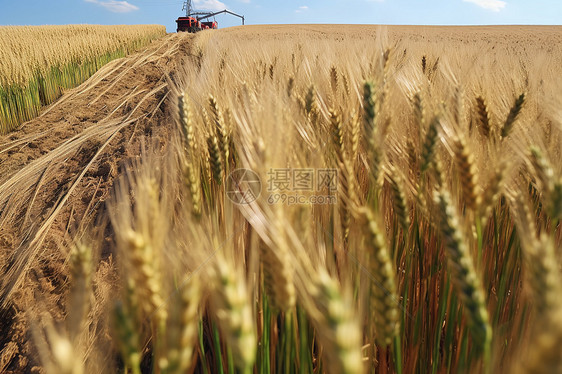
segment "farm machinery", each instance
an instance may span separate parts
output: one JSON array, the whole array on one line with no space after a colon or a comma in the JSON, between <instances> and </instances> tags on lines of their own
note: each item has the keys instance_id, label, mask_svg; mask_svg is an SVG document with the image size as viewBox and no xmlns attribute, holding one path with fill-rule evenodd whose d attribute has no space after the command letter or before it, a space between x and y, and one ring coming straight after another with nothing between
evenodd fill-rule
<instances>
[{"instance_id":1,"label":"farm machinery","mask_svg":"<svg viewBox=\"0 0 562 374\"><path fill-rule=\"evenodd\" d=\"M182 10L186 11L186 15L178 18L176 21L177 25L177 32L188 32L193 33L207 29L218 29L218 23L214 20L215 16L225 13L241 18L243 26L245 22L244 16L237 14L226 9L220 11L214 12L197 11L193 10L192 0L188 0L184 2ZM208 20L212 18L214 19L212 21Z\"/></svg>"}]
</instances>

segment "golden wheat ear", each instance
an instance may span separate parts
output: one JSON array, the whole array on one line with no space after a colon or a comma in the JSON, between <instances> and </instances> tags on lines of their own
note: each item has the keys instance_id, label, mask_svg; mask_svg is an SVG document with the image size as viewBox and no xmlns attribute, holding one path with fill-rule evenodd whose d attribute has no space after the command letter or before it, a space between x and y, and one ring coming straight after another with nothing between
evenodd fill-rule
<instances>
[{"instance_id":1,"label":"golden wheat ear","mask_svg":"<svg viewBox=\"0 0 562 374\"><path fill-rule=\"evenodd\" d=\"M359 214L365 240L365 248L369 261L369 270L368 279L370 287L370 302L371 314L370 318L374 323L375 334L377 343L381 346L385 347L391 344L398 330L398 325L399 311L398 313L399 300L397 295L396 276L393 263L388 248L384 234L381 230L372 212L367 208L359 208Z\"/></svg>"},{"instance_id":2,"label":"golden wheat ear","mask_svg":"<svg viewBox=\"0 0 562 374\"><path fill-rule=\"evenodd\" d=\"M405 192L404 185L404 181L402 177L394 166L391 166L389 171L387 174L388 180L389 180L392 193L394 213L397 219L405 233L407 233L410 223L410 219L408 205L408 201Z\"/></svg>"},{"instance_id":3,"label":"golden wheat ear","mask_svg":"<svg viewBox=\"0 0 562 374\"><path fill-rule=\"evenodd\" d=\"M193 155L197 155L197 143L196 145L194 130L192 122L192 116L191 109L189 103L188 98L184 92L178 97L178 111L183 138L182 140L186 151L186 156Z\"/></svg>"},{"instance_id":4,"label":"golden wheat ear","mask_svg":"<svg viewBox=\"0 0 562 374\"><path fill-rule=\"evenodd\" d=\"M213 118L213 121L215 125L215 132L219 143L219 147L222 154L223 167L227 169L228 165L230 152L230 137L228 128L224 118L222 109L218 105L217 101L213 95L209 95L209 104Z\"/></svg>"},{"instance_id":5,"label":"golden wheat ear","mask_svg":"<svg viewBox=\"0 0 562 374\"><path fill-rule=\"evenodd\" d=\"M357 319L349 305L349 301L343 294L340 284L323 269L320 269L313 278L313 289L312 294L314 303L319 313L318 319L315 319L320 344L324 347L323 357L326 361L326 372L332 374L352 374L364 372L362 353L362 336Z\"/></svg>"},{"instance_id":6,"label":"golden wheat ear","mask_svg":"<svg viewBox=\"0 0 562 374\"><path fill-rule=\"evenodd\" d=\"M273 308L281 312L288 312L296 306L296 293L294 281L294 270L290 260L292 260L287 238L283 209L281 206L275 213L275 221L272 225L273 235L271 246L266 245L261 239L259 243L260 257L263 269L265 288Z\"/></svg>"},{"instance_id":7,"label":"golden wheat ear","mask_svg":"<svg viewBox=\"0 0 562 374\"><path fill-rule=\"evenodd\" d=\"M84 243L79 243L73 246L70 256L70 268L71 272L72 288L69 299L70 309L72 313L68 315L68 330L72 340L80 334L86 320L90 307L90 303L92 279L92 269L93 265L92 258L92 247Z\"/></svg>"},{"instance_id":8,"label":"golden wheat ear","mask_svg":"<svg viewBox=\"0 0 562 374\"><path fill-rule=\"evenodd\" d=\"M202 286L200 280L192 273L187 280L182 283L173 298L174 304L171 308L171 317L169 321L168 334L166 341L166 348L159 365L165 373L174 374L186 373L192 363L194 350L197 340L198 335L199 311L202 299Z\"/></svg>"},{"instance_id":9,"label":"golden wheat ear","mask_svg":"<svg viewBox=\"0 0 562 374\"><path fill-rule=\"evenodd\" d=\"M479 126L478 127L483 137L487 139L491 137L492 128L490 116L488 109L487 101L481 96L476 97L476 104L477 114L479 122L478 121Z\"/></svg>"},{"instance_id":10,"label":"golden wheat ear","mask_svg":"<svg viewBox=\"0 0 562 374\"><path fill-rule=\"evenodd\" d=\"M511 132L516 121L524 105L526 97L525 93L522 93L515 101L505 121L501 130L501 137L504 138L508 136Z\"/></svg>"},{"instance_id":11,"label":"golden wheat ear","mask_svg":"<svg viewBox=\"0 0 562 374\"><path fill-rule=\"evenodd\" d=\"M434 160L437 142L438 136L439 116L434 116L426 132L424 141L422 146L420 171L423 173L427 170Z\"/></svg>"},{"instance_id":12,"label":"golden wheat ear","mask_svg":"<svg viewBox=\"0 0 562 374\"><path fill-rule=\"evenodd\" d=\"M232 350L234 362L237 368L243 372L249 370L254 364L256 357L256 348L257 344L252 310L248 298L248 292L244 277L240 275L238 271L220 255L217 254L215 268L213 272L213 291L211 297L213 311L228 346Z\"/></svg>"},{"instance_id":13,"label":"golden wheat ear","mask_svg":"<svg viewBox=\"0 0 562 374\"><path fill-rule=\"evenodd\" d=\"M466 241L463 237L461 227L456 210L452 204L449 194L444 191L434 193L434 198L439 216L439 223L448 259L448 269L451 274L454 286L465 308L473 336L479 350L489 350L492 337L492 332L486 307L485 295L479 277L476 272L472 257L466 245Z\"/></svg>"},{"instance_id":14,"label":"golden wheat ear","mask_svg":"<svg viewBox=\"0 0 562 374\"><path fill-rule=\"evenodd\" d=\"M454 145L454 159L458 170L463 198L466 207L472 210L474 210L479 207L481 199L481 195L478 184L478 176L474 156L469 147L464 140L458 139Z\"/></svg>"},{"instance_id":15,"label":"golden wheat ear","mask_svg":"<svg viewBox=\"0 0 562 374\"><path fill-rule=\"evenodd\" d=\"M218 185L221 185L223 180L224 175L224 171L221 154L219 143L216 136L212 135L207 138L207 144L210 158L211 170L213 178Z\"/></svg>"},{"instance_id":16,"label":"golden wheat ear","mask_svg":"<svg viewBox=\"0 0 562 374\"><path fill-rule=\"evenodd\" d=\"M330 109L329 113L332 137L335 151L339 163L343 163L346 157L345 150L344 133L341 115L336 109Z\"/></svg>"},{"instance_id":17,"label":"golden wheat ear","mask_svg":"<svg viewBox=\"0 0 562 374\"><path fill-rule=\"evenodd\" d=\"M189 191L191 198L191 209L193 217L197 219L202 215L201 186L198 164L194 161L197 156L197 148L191 116L191 111L186 93L182 93L178 100L179 104L178 109L182 133L183 137L182 141L185 153L179 157L185 183Z\"/></svg>"},{"instance_id":18,"label":"golden wheat ear","mask_svg":"<svg viewBox=\"0 0 562 374\"><path fill-rule=\"evenodd\" d=\"M335 99L337 95L339 90L339 77L338 70L336 66L332 66L330 70L330 85Z\"/></svg>"}]
</instances>

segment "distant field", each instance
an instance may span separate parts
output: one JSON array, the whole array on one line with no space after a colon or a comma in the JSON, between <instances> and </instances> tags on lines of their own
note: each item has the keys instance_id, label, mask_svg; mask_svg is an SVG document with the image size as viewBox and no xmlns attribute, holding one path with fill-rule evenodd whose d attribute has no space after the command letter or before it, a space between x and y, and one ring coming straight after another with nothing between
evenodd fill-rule
<instances>
[{"instance_id":1,"label":"distant field","mask_svg":"<svg viewBox=\"0 0 562 374\"><path fill-rule=\"evenodd\" d=\"M83 82L102 66L113 59L121 57L146 45L154 39L165 35L165 27L156 25L120 26L81 25L69 25L67 26L0 26L0 133L8 131L36 115L41 106L49 104L59 97L64 89L72 88Z\"/></svg>"},{"instance_id":2,"label":"distant field","mask_svg":"<svg viewBox=\"0 0 562 374\"><path fill-rule=\"evenodd\" d=\"M77 89L66 91L58 101L17 130L0 138L0 285L0 372L27 372L41 368L48 373L458 373L560 373L562 334L561 270L562 163L562 26L456 27L330 25L271 25L238 27L192 34L170 34L143 51L105 65Z\"/></svg>"}]
</instances>

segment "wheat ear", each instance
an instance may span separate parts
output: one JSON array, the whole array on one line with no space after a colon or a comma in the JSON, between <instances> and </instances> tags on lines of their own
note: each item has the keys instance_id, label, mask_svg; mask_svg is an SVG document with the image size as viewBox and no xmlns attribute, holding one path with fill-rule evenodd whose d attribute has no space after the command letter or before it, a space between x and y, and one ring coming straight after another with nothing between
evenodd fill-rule
<instances>
[{"instance_id":1,"label":"wheat ear","mask_svg":"<svg viewBox=\"0 0 562 374\"><path fill-rule=\"evenodd\" d=\"M183 171L184 180L189 189L191 200L192 205L191 210L194 218L200 218L202 213L202 206L201 191L200 180L198 177L198 172L194 164L190 161L186 161L184 164Z\"/></svg>"},{"instance_id":2,"label":"wheat ear","mask_svg":"<svg viewBox=\"0 0 562 374\"><path fill-rule=\"evenodd\" d=\"M354 112L350 120L350 135L349 158L351 162L352 166L354 166L358 156L359 145L360 139L360 128L361 130L360 122L357 115Z\"/></svg>"},{"instance_id":3,"label":"wheat ear","mask_svg":"<svg viewBox=\"0 0 562 374\"><path fill-rule=\"evenodd\" d=\"M336 109L330 109L329 113L331 128L333 142L337 158L339 163L343 163L345 156L345 148L343 128L341 116Z\"/></svg>"},{"instance_id":4,"label":"wheat ear","mask_svg":"<svg viewBox=\"0 0 562 374\"><path fill-rule=\"evenodd\" d=\"M221 330L226 338L226 345L232 349L234 362L237 368L243 372L248 372L254 363L256 356L256 338L252 313L248 298L249 291L248 291L243 277L234 270L234 269L225 259L218 255L216 259L214 286L214 291L212 295L213 308Z\"/></svg>"},{"instance_id":5,"label":"wheat ear","mask_svg":"<svg viewBox=\"0 0 562 374\"><path fill-rule=\"evenodd\" d=\"M270 298L272 306L276 309L282 312L287 312L295 306L296 302L296 294L293 277L293 269L291 263L291 259L284 227L284 220L282 208L278 208L276 212L276 220L273 226L274 230L273 237L273 246L269 247L264 242L260 242L260 252L264 275L264 280L266 291Z\"/></svg>"},{"instance_id":6,"label":"wheat ear","mask_svg":"<svg viewBox=\"0 0 562 374\"><path fill-rule=\"evenodd\" d=\"M222 111L213 95L209 95L209 104L213 118L216 133L219 143L220 148L222 152L222 156L223 164L225 168L228 166L230 150L229 151L230 146L229 133Z\"/></svg>"},{"instance_id":7,"label":"wheat ear","mask_svg":"<svg viewBox=\"0 0 562 374\"><path fill-rule=\"evenodd\" d=\"M522 93L515 101L503 125L501 132L501 137L503 138L507 137L510 133L517 118L524 104L526 98L525 93Z\"/></svg>"},{"instance_id":8,"label":"wheat ear","mask_svg":"<svg viewBox=\"0 0 562 374\"><path fill-rule=\"evenodd\" d=\"M336 96L338 92L339 85L338 72L337 68L334 66L332 66L330 70L330 82L333 94Z\"/></svg>"},{"instance_id":9,"label":"wheat ear","mask_svg":"<svg viewBox=\"0 0 562 374\"><path fill-rule=\"evenodd\" d=\"M480 217L481 217L483 226L485 226L501 194L505 170L505 165L501 165L495 172L483 195L482 199L482 203L480 207Z\"/></svg>"},{"instance_id":10,"label":"wheat ear","mask_svg":"<svg viewBox=\"0 0 562 374\"><path fill-rule=\"evenodd\" d=\"M422 99L421 93L418 92L414 94L412 101L414 109L413 112L414 112L415 124L417 129L420 130L424 127L425 115L425 110Z\"/></svg>"},{"instance_id":11,"label":"wheat ear","mask_svg":"<svg viewBox=\"0 0 562 374\"><path fill-rule=\"evenodd\" d=\"M363 126L364 136L366 140L367 149L376 147L375 138L375 117L376 115L374 86L372 82L365 82L364 86L363 97Z\"/></svg>"},{"instance_id":12,"label":"wheat ear","mask_svg":"<svg viewBox=\"0 0 562 374\"><path fill-rule=\"evenodd\" d=\"M463 140L461 138L455 142L454 149L454 158L458 169L462 192L464 199L465 206L470 209L475 209L479 206L481 197L478 189L476 168L473 155L469 148Z\"/></svg>"},{"instance_id":13,"label":"wheat ear","mask_svg":"<svg viewBox=\"0 0 562 374\"><path fill-rule=\"evenodd\" d=\"M554 173L552 168L550 164L544 156L538 147L532 146L530 149L531 155L530 159L539 181L546 201L548 201L552 192L554 188Z\"/></svg>"},{"instance_id":14,"label":"wheat ear","mask_svg":"<svg viewBox=\"0 0 562 374\"><path fill-rule=\"evenodd\" d=\"M139 300L143 301L142 307L147 316L154 314L160 324L167 319L167 313L162 295L160 270L155 261L157 261L153 246L139 233L129 229L126 235L128 246L128 253L130 257L131 265L129 270L131 274L131 279L136 285L136 289L139 296Z\"/></svg>"},{"instance_id":15,"label":"wheat ear","mask_svg":"<svg viewBox=\"0 0 562 374\"><path fill-rule=\"evenodd\" d=\"M491 123L488 108L486 101L482 96L478 96L476 99L477 112L479 121L479 128L481 133L484 137L489 138L491 134Z\"/></svg>"},{"instance_id":16,"label":"wheat ear","mask_svg":"<svg viewBox=\"0 0 562 374\"><path fill-rule=\"evenodd\" d=\"M211 171L215 181L219 186L222 182L224 172L221 153L218 140L216 136L212 135L207 138L208 151L210 157Z\"/></svg>"},{"instance_id":17,"label":"wheat ear","mask_svg":"<svg viewBox=\"0 0 562 374\"><path fill-rule=\"evenodd\" d=\"M553 239L544 233L540 239L530 240L524 251L526 258L529 271L530 269L529 281L535 302L536 308L539 315L545 316L554 311L561 310L560 294L561 288L561 282L560 271L557 265L557 260L555 252L555 245Z\"/></svg>"},{"instance_id":18,"label":"wheat ear","mask_svg":"<svg viewBox=\"0 0 562 374\"><path fill-rule=\"evenodd\" d=\"M371 175L373 180L378 183L380 176L380 166L382 158L378 145L376 137L377 133L376 124L376 104L374 88L373 84L370 82L365 82L363 96L363 125L365 141L365 147L368 151L369 163L371 170Z\"/></svg>"},{"instance_id":19,"label":"wheat ear","mask_svg":"<svg viewBox=\"0 0 562 374\"><path fill-rule=\"evenodd\" d=\"M193 350L197 339L198 331L198 311L200 306L201 296L201 285L199 279L192 276L181 288L178 292L175 305L173 309L175 314L173 320L175 324L169 329L168 338L168 344L165 364L159 365L164 368L166 373L175 374L185 373L188 369L193 357Z\"/></svg>"},{"instance_id":20,"label":"wheat ear","mask_svg":"<svg viewBox=\"0 0 562 374\"><path fill-rule=\"evenodd\" d=\"M192 123L191 112L188 99L185 93L182 93L178 100L178 109L180 121L183 137L184 146L186 151L187 156L191 155L195 155L197 152L197 145L195 141L194 129Z\"/></svg>"},{"instance_id":21,"label":"wheat ear","mask_svg":"<svg viewBox=\"0 0 562 374\"><path fill-rule=\"evenodd\" d=\"M349 301L343 296L339 283L324 270L320 269L315 279L313 296L315 304L319 312L320 317L317 321L318 326L317 330L320 342L324 349L324 357L326 361L325 370L331 374L352 374L364 372L361 348L362 337L358 322L353 313L353 309L349 307Z\"/></svg>"},{"instance_id":22,"label":"wheat ear","mask_svg":"<svg viewBox=\"0 0 562 374\"><path fill-rule=\"evenodd\" d=\"M294 90L295 78L292 76L290 76L287 83L287 96L290 97L292 96Z\"/></svg>"},{"instance_id":23,"label":"wheat ear","mask_svg":"<svg viewBox=\"0 0 562 374\"><path fill-rule=\"evenodd\" d=\"M88 313L90 305L91 286L92 274L92 248L86 244L78 243L73 247L70 258L70 267L72 283L72 288L70 296L69 309L73 312L68 314L68 330L72 341L80 334L81 330Z\"/></svg>"},{"instance_id":24,"label":"wheat ear","mask_svg":"<svg viewBox=\"0 0 562 374\"><path fill-rule=\"evenodd\" d=\"M396 216L398 221L403 228L404 232L408 231L410 220L408 208L408 203L404 189L403 179L398 173L397 169L391 165L390 170L387 174L389 179L392 193L393 201L394 213Z\"/></svg>"},{"instance_id":25,"label":"wheat ear","mask_svg":"<svg viewBox=\"0 0 562 374\"><path fill-rule=\"evenodd\" d=\"M439 123L439 119L436 115L432 120L427 130L422 148L420 169L422 173L426 171L432 163L435 156L435 150L437 141L438 131L437 127Z\"/></svg>"},{"instance_id":26,"label":"wheat ear","mask_svg":"<svg viewBox=\"0 0 562 374\"><path fill-rule=\"evenodd\" d=\"M537 311L537 315L541 317L535 328L534 335L528 349L528 354L522 366L524 373L562 373L562 357L559 352L562 344L562 309L560 300L561 284L561 275L557 264L555 239L544 233L537 239L537 228L535 222L536 218L527 205L518 200L519 213L518 218L518 229L523 248L523 252L528 272L527 278Z\"/></svg>"},{"instance_id":27,"label":"wheat ear","mask_svg":"<svg viewBox=\"0 0 562 374\"><path fill-rule=\"evenodd\" d=\"M195 218L199 218L201 215L202 206L201 205L201 188L197 168L192 160L197 151L197 146L195 140L191 117L191 112L187 98L183 92L179 99L179 114L183 136L183 141L185 152L185 157L181 158L182 162L184 180L189 189L192 205L192 213Z\"/></svg>"},{"instance_id":28,"label":"wheat ear","mask_svg":"<svg viewBox=\"0 0 562 374\"><path fill-rule=\"evenodd\" d=\"M463 304L466 311L473 337L478 347L488 351L492 336L492 332L486 307L484 292L477 274L475 270L473 260L462 234L459 228L461 227L456 210L452 204L448 193L444 191L440 192L435 192L435 200L440 218L440 226L447 254L448 262L448 269L451 275L454 286Z\"/></svg>"},{"instance_id":29,"label":"wheat ear","mask_svg":"<svg viewBox=\"0 0 562 374\"><path fill-rule=\"evenodd\" d=\"M391 344L393 339L397 332L398 328L398 298L396 292L396 284L394 267L389 253L384 235L376 221L372 212L367 208L361 208L360 211L369 259L370 291L370 306L373 312L372 318L374 319L376 338L379 345L384 346Z\"/></svg>"}]
</instances>

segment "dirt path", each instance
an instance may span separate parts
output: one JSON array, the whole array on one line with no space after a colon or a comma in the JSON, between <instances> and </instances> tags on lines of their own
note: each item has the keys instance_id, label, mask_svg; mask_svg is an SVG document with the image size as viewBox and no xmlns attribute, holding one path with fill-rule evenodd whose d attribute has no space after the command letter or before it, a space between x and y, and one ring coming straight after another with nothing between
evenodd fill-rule
<instances>
[{"instance_id":1,"label":"dirt path","mask_svg":"<svg viewBox=\"0 0 562 374\"><path fill-rule=\"evenodd\" d=\"M25 124L17 131L0 138L0 294L0 372L30 372L37 363L32 360L28 319L33 316L38 305L57 319L64 315L64 295L67 288L68 266L68 240L85 226L96 224L104 209L104 203L124 161L139 155L142 144L149 142L164 148L169 137L170 125L166 109L169 93L168 81L177 67L189 54L191 34L172 34L150 46L143 52L109 63L81 86L68 92L58 101L44 111L41 116Z\"/></svg>"}]
</instances>

